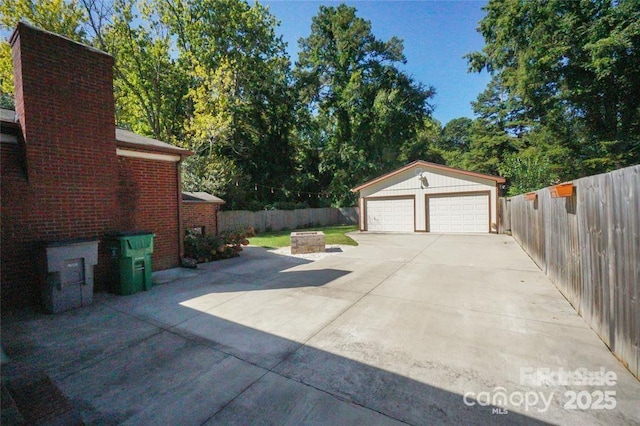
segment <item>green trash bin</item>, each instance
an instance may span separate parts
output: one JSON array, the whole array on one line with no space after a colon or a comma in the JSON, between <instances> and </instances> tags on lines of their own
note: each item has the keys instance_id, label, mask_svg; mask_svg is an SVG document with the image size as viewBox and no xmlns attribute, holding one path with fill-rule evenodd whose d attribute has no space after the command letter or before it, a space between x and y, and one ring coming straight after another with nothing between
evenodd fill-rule
<instances>
[{"instance_id":1,"label":"green trash bin","mask_svg":"<svg viewBox=\"0 0 640 426\"><path fill-rule=\"evenodd\" d=\"M113 262L114 285L112 290L116 293L122 295L128 295L151 289L152 285L152 259L154 234L146 231L140 231L138 232L119 233L107 236L106 241L106 245L111 254Z\"/></svg>"}]
</instances>

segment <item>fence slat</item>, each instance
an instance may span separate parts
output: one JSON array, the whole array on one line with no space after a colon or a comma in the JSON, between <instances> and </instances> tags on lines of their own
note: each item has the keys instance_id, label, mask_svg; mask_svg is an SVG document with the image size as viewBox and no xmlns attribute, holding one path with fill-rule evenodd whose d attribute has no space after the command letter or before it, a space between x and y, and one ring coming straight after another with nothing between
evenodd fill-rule
<instances>
[{"instance_id":1,"label":"fence slat","mask_svg":"<svg viewBox=\"0 0 640 426\"><path fill-rule=\"evenodd\" d=\"M541 201L540 199L541 191L539 191L539 197L532 201L525 200L523 195L510 198L510 208L511 214L510 221L512 234L514 238L525 250L539 267L546 272L545 259L545 239L544 226L542 225L543 217L543 213L540 207Z\"/></svg>"},{"instance_id":2,"label":"fence slat","mask_svg":"<svg viewBox=\"0 0 640 426\"><path fill-rule=\"evenodd\" d=\"M322 226L342 224L358 224L358 207L351 207L349 208L325 208L290 210L264 210L255 212L247 211L218 211L218 229L221 231L229 231L240 228L246 228L251 226L260 231L271 230L296 229L318 224Z\"/></svg>"},{"instance_id":3,"label":"fence slat","mask_svg":"<svg viewBox=\"0 0 640 426\"><path fill-rule=\"evenodd\" d=\"M552 198L548 188L537 191L537 201L526 201L523 195L510 198L500 205L505 223L515 239L545 273L591 327L635 376L639 378L640 360L640 164L609 173L574 180L576 192L571 198Z\"/></svg>"}]
</instances>

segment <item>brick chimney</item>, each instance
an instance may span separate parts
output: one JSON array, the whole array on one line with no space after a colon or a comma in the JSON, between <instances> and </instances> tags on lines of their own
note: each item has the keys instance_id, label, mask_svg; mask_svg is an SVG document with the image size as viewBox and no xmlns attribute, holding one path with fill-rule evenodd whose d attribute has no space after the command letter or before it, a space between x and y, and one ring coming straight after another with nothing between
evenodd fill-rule
<instances>
[{"instance_id":1,"label":"brick chimney","mask_svg":"<svg viewBox=\"0 0 640 426\"><path fill-rule=\"evenodd\" d=\"M33 212L46 223L34 224L38 234L44 239L96 236L113 227L112 218L116 203L117 162L115 139L115 112L113 90L113 58L108 54L20 22L12 37L16 111L23 135L23 152L30 192L35 195Z\"/></svg>"},{"instance_id":2,"label":"brick chimney","mask_svg":"<svg viewBox=\"0 0 640 426\"><path fill-rule=\"evenodd\" d=\"M35 301L43 277L38 274L39 251L44 242L70 238L102 238L105 233L116 231L118 218L117 190L118 182L118 162L116 153L115 116L113 89L113 58L106 53L20 22L11 38L14 72L16 112L22 134L16 152L21 158L19 168L10 162L10 156L3 157L2 208L2 277L3 305L18 300ZM110 258L102 247L99 264L95 271L96 288L104 287Z\"/></svg>"}]
</instances>

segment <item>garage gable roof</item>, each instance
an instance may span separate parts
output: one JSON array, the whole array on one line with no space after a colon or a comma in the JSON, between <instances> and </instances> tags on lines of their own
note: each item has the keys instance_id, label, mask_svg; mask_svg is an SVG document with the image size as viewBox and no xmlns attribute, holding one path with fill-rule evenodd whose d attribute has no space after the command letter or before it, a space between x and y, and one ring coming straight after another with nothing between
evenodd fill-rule
<instances>
[{"instance_id":1,"label":"garage gable roof","mask_svg":"<svg viewBox=\"0 0 640 426\"><path fill-rule=\"evenodd\" d=\"M439 170L479 178L495 181L497 183L503 183L506 181L504 177L495 176L449 167L434 163L418 160L417 160L401 168L381 176L352 189L351 192L357 192L365 188L385 180L391 177L417 166Z\"/></svg>"},{"instance_id":2,"label":"garage gable roof","mask_svg":"<svg viewBox=\"0 0 640 426\"><path fill-rule=\"evenodd\" d=\"M225 204L225 201L220 198L206 192L192 192L182 191L182 200L189 202L204 202L218 204Z\"/></svg>"}]
</instances>

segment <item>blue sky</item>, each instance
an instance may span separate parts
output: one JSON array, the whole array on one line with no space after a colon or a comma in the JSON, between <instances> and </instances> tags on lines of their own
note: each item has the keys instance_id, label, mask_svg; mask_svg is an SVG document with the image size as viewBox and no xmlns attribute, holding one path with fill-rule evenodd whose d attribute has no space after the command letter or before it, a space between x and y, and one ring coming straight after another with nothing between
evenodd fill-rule
<instances>
[{"instance_id":1,"label":"blue sky","mask_svg":"<svg viewBox=\"0 0 640 426\"><path fill-rule=\"evenodd\" d=\"M467 63L463 56L467 53L481 49L484 44L483 38L476 30L483 13L481 9L486 1L372 1L343 1L350 6L356 7L358 16L370 21L376 38L387 40L394 35L403 39L407 64L402 68L423 84L435 87L436 95L432 102L435 106L434 117L444 125L451 119L464 116L474 117L470 103L484 90L490 78L486 73L480 74L467 72ZM316 15L320 5L338 6L341 1L260 0L281 22L279 32L287 43L292 62L297 61L298 39L309 35L312 17Z\"/></svg>"}]
</instances>

